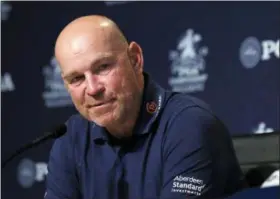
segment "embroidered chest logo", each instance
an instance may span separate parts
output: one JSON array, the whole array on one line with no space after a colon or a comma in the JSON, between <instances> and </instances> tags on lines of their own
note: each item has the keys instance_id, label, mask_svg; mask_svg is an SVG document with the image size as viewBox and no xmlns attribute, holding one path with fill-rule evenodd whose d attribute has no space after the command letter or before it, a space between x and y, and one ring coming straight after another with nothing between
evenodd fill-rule
<instances>
[{"instance_id":1,"label":"embroidered chest logo","mask_svg":"<svg viewBox=\"0 0 280 199\"><path fill-rule=\"evenodd\" d=\"M156 112L157 108L157 104L153 101L149 102L147 102L146 105L146 109L148 113L152 114Z\"/></svg>"}]
</instances>

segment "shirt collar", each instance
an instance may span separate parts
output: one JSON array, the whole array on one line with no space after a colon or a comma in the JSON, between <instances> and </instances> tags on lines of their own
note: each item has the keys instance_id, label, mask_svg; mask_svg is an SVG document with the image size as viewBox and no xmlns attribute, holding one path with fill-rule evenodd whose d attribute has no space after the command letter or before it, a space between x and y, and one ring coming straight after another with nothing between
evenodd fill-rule
<instances>
[{"instance_id":1,"label":"shirt collar","mask_svg":"<svg viewBox=\"0 0 280 199\"><path fill-rule=\"evenodd\" d=\"M150 76L146 73L144 73L145 86L144 88L142 104L140 109L140 113L135 127L134 130L134 134L145 134L151 132L151 127L158 117L159 113L161 112L165 96L165 94L164 89L160 87L157 83L152 80Z\"/></svg>"},{"instance_id":2,"label":"shirt collar","mask_svg":"<svg viewBox=\"0 0 280 199\"><path fill-rule=\"evenodd\" d=\"M148 133L152 132L151 129L159 114L161 112L164 101L165 95L164 89L161 87L155 82L154 82L148 74L144 72L143 74L144 76L144 89L140 111L140 113L133 131L134 136L135 135L139 135ZM93 140L108 140L108 137L107 132L105 128L99 126L92 122L91 128L90 128L92 133L91 133Z\"/></svg>"}]
</instances>

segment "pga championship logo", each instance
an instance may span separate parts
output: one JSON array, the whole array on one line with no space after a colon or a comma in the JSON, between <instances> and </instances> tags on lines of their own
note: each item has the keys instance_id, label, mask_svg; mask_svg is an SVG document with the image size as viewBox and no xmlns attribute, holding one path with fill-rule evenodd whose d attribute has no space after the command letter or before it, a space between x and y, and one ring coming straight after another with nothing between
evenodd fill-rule
<instances>
[{"instance_id":1,"label":"pga championship logo","mask_svg":"<svg viewBox=\"0 0 280 199\"><path fill-rule=\"evenodd\" d=\"M73 104L70 96L65 87L61 76L61 72L57 61L55 57L52 57L51 62L50 60L50 65L43 67L43 73L45 80L45 91L44 91L42 96L45 101L45 106L49 108L60 107L70 106Z\"/></svg>"},{"instance_id":2,"label":"pga championship logo","mask_svg":"<svg viewBox=\"0 0 280 199\"><path fill-rule=\"evenodd\" d=\"M18 164L17 177L18 183L24 188L31 188L35 182L42 182L44 181L47 174L48 174L47 163L43 162L33 162L32 160L28 159L24 159Z\"/></svg>"},{"instance_id":3,"label":"pga championship logo","mask_svg":"<svg viewBox=\"0 0 280 199\"><path fill-rule=\"evenodd\" d=\"M172 76L169 80L169 84L173 91L182 92L190 92L203 91L205 86L204 85L208 78L208 74L203 73L206 65L205 61L205 57L208 53L208 48L204 46L201 47L199 44L202 40L202 35L195 33L193 29L188 29L184 34L179 41L177 45L177 49L169 52L169 59L171 62L171 70Z\"/></svg>"},{"instance_id":4,"label":"pga championship logo","mask_svg":"<svg viewBox=\"0 0 280 199\"><path fill-rule=\"evenodd\" d=\"M247 37L242 43L240 47L239 55L240 61L244 67L250 69L250 68L254 68L260 61L267 61L273 58L274 57L279 59L279 42L280 40L266 40L260 41L255 37Z\"/></svg>"}]
</instances>

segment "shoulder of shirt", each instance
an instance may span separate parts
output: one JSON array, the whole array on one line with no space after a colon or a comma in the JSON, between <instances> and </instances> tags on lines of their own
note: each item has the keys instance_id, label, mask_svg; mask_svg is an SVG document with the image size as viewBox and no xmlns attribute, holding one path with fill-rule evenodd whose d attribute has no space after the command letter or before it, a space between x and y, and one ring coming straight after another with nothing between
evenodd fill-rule
<instances>
[{"instance_id":1,"label":"shoulder of shirt","mask_svg":"<svg viewBox=\"0 0 280 199\"><path fill-rule=\"evenodd\" d=\"M179 93L169 92L169 94L167 93L164 107L161 114L159 123L165 126L169 126L170 125L174 122L180 117L186 117L186 121L185 119L186 124L189 124L188 121L194 121L192 120L188 120L188 117L193 118L197 118L196 120L197 122L201 122L201 126L203 123L219 125L218 126L224 128L222 129L227 129L224 123L216 114L211 108L209 104L198 98L189 95L184 93Z\"/></svg>"},{"instance_id":2,"label":"shoulder of shirt","mask_svg":"<svg viewBox=\"0 0 280 199\"><path fill-rule=\"evenodd\" d=\"M170 115L177 115L181 112L183 111L187 111L190 109L198 109L204 112L213 116L215 116L209 104L200 99L189 95L185 93L180 93L170 92L167 96L165 107L165 112Z\"/></svg>"},{"instance_id":3,"label":"shoulder of shirt","mask_svg":"<svg viewBox=\"0 0 280 199\"><path fill-rule=\"evenodd\" d=\"M208 130L204 131L201 129L208 128L214 131L219 132L220 137L226 137L220 134L225 134L229 135L229 132L223 121L221 120L211 108L209 104L198 98L189 95L184 93L172 93L166 98L166 103L163 110L161 118L159 123L161 124L166 131L162 131L167 137L164 139L172 139L174 136L174 132L168 128L172 126L176 128L178 124L183 122L183 124L189 127L197 128L197 131L178 131L179 134L183 135L185 134L181 132L190 133L195 133L199 136L203 136L210 135ZM178 121L177 125L172 125ZM169 131L166 130L169 129Z\"/></svg>"},{"instance_id":4,"label":"shoulder of shirt","mask_svg":"<svg viewBox=\"0 0 280 199\"><path fill-rule=\"evenodd\" d=\"M71 137L71 141L72 139L73 141L82 137L85 137L89 126L90 122L83 117L79 114L73 114L73 115L69 117L65 124L67 127L67 132L65 136L67 137Z\"/></svg>"},{"instance_id":5,"label":"shoulder of shirt","mask_svg":"<svg viewBox=\"0 0 280 199\"><path fill-rule=\"evenodd\" d=\"M79 126L84 125L90 121L87 120L79 114L74 114L70 116L66 122L67 127L70 126L68 127Z\"/></svg>"}]
</instances>

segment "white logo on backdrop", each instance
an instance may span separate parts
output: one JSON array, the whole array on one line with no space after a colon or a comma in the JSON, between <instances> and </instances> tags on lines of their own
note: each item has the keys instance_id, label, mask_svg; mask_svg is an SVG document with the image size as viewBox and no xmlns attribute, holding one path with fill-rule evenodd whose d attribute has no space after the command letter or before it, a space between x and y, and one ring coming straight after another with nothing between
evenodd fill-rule
<instances>
[{"instance_id":1,"label":"white logo on backdrop","mask_svg":"<svg viewBox=\"0 0 280 199\"><path fill-rule=\"evenodd\" d=\"M257 129L256 127L253 131L254 134L258 134L269 133L273 132L274 130L273 128L267 127L266 123L264 122L260 122L257 127Z\"/></svg>"},{"instance_id":2,"label":"white logo on backdrop","mask_svg":"<svg viewBox=\"0 0 280 199\"><path fill-rule=\"evenodd\" d=\"M12 9L12 7L9 3L1 1L1 21L5 21L9 19L10 13Z\"/></svg>"},{"instance_id":3,"label":"white logo on backdrop","mask_svg":"<svg viewBox=\"0 0 280 199\"><path fill-rule=\"evenodd\" d=\"M1 80L1 92L7 92L15 90L15 86L10 73L4 73L4 75L2 75Z\"/></svg>"},{"instance_id":4,"label":"white logo on backdrop","mask_svg":"<svg viewBox=\"0 0 280 199\"><path fill-rule=\"evenodd\" d=\"M35 182L42 182L45 180L45 176L48 174L47 163L43 162L33 162L32 160L28 159L23 159L20 163L18 167L17 178L20 185L24 188L28 188L32 187Z\"/></svg>"},{"instance_id":5,"label":"white logo on backdrop","mask_svg":"<svg viewBox=\"0 0 280 199\"><path fill-rule=\"evenodd\" d=\"M199 33L195 33L193 29L188 29L179 41L177 46L177 50L173 50L169 52L169 59L172 63L171 66L171 70L172 76L169 80L169 84L172 88L173 91L184 92L188 92L203 91L205 82L208 78L208 74L202 73L205 69L206 64L204 58L208 53L208 48L205 46L200 47L198 44L202 41L202 37Z\"/></svg>"},{"instance_id":6,"label":"white logo on backdrop","mask_svg":"<svg viewBox=\"0 0 280 199\"><path fill-rule=\"evenodd\" d=\"M45 101L45 106L51 108L56 107L60 107L69 106L73 104L71 98L64 85L61 75L59 66L57 61L55 57L52 57L51 62L50 60L50 65L43 67L43 74L45 78L45 89L46 89L43 93L43 97Z\"/></svg>"},{"instance_id":7,"label":"white logo on backdrop","mask_svg":"<svg viewBox=\"0 0 280 199\"><path fill-rule=\"evenodd\" d=\"M254 68L261 61L267 61L271 59L273 57L275 57L279 59L279 38L277 41L271 40L266 40L260 41L255 37L247 37L242 43L240 47L239 54L240 61L244 67L249 68Z\"/></svg>"}]
</instances>

